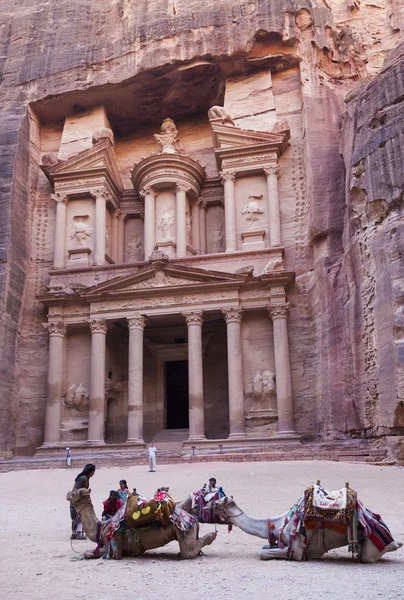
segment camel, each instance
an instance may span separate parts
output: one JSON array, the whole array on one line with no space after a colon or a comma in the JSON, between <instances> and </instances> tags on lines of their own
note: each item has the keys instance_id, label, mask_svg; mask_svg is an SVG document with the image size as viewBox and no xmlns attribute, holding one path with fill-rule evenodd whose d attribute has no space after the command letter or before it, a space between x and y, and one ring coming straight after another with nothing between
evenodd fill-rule
<instances>
[{"instance_id":1,"label":"camel","mask_svg":"<svg viewBox=\"0 0 404 600\"><path fill-rule=\"evenodd\" d=\"M231 523L251 535L268 540L270 530L271 545L265 544L260 552L260 560L285 559L300 561L305 559L319 559L327 552L332 549L348 546L349 542L346 534L338 533L331 529L312 530L306 531L307 545L304 549L304 538L298 527L293 541L293 518L284 526L285 520L290 511L277 516L264 519L252 518L236 505L232 498L225 497L215 502L215 512L223 519L229 519ZM402 547L403 543L394 541L389 544L380 552L373 542L367 537L361 537L359 541L358 559L364 563L373 563L378 561L385 553L395 551ZM288 554L290 542L294 543L292 555ZM276 545L276 540L281 538L282 544Z\"/></svg>"},{"instance_id":2,"label":"camel","mask_svg":"<svg viewBox=\"0 0 404 600\"><path fill-rule=\"evenodd\" d=\"M119 529L115 534L115 540L117 548L117 558L124 556L139 556L149 550L161 547L173 541L178 541L180 549L180 555L182 559L192 559L201 553L202 548L212 543L216 537L216 532L211 532L198 539L199 526L196 522L187 532L180 531L175 525L171 524L163 528L138 528L135 535L131 537L128 529L122 533ZM92 541L99 544L95 550L83 552L86 559L101 557L105 550L105 540L104 533L107 522L100 522L96 517L89 490L83 488L72 492L69 496L81 519L84 531L88 538ZM99 539L97 535L97 528L100 528Z\"/></svg>"},{"instance_id":3,"label":"camel","mask_svg":"<svg viewBox=\"0 0 404 600\"><path fill-rule=\"evenodd\" d=\"M195 506L193 506L193 496L194 496L191 492L185 499L181 501L176 503L176 506L180 508L195 517L198 518L198 512ZM232 525L229 519L224 520L223 516L217 515L217 519L216 523L222 525Z\"/></svg>"}]
</instances>

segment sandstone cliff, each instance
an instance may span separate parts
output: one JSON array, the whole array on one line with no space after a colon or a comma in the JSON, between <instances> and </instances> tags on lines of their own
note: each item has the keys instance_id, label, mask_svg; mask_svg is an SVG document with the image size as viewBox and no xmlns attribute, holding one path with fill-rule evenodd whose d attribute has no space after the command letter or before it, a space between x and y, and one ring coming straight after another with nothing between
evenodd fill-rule
<instances>
[{"instance_id":1,"label":"sandstone cliff","mask_svg":"<svg viewBox=\"0 0 404 600\"><path fill-rule=\"evenodd\" d=\"M43 290L51 260L51 207L49 189L39 175L41 123L57 138L58 124L71 110L105 103L116 116L115 127L125 136L125 127L154 122L162 111L192 114L223 98L224 79L269 68L274 75L274 99L278 112L301 127L301 138L293 140L293 170L288 185L294 190L296 202L286 243L288 266L298 274L293 294L290 337L298 429L308 437L400 434L404 425L402 405L402 373L401 252L403 233L399 223L403 188L402 146L403 59L399 46L383 68L388 51L396 45L403 25L403 10L398 0L378 0L367 5L361 0L224 0L203 4L182 0L92 0L55 3L24 0L18 4L2 1L1 59L0 260L1 358L0 449L30 454L42 441L46 388L47 338L41 324L46 314L34 297ZM201 99L198 83L202 67L214 83L211 94ZM296 109L289 100L295 88L301 102ZM345 110L344 131L341 137L342 116ZM194 90L184 99L184 88ZM40 215L35 209L42 202Z\"/></svg>"}]
</instances>

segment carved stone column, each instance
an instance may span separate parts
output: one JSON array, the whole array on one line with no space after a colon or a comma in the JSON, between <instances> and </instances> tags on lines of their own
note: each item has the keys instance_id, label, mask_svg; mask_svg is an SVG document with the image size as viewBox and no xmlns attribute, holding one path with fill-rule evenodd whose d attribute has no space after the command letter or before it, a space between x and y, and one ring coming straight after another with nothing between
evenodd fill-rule
<instances>
[{"instance_id":1,"label":"carved stone column","mask_svg":"<svg viewBox=\"0 0 404 600\"><path fill-rule=\"evenodd\" d=\"M123 264L125 261L125 221L126 215L119 211L118 214L118 264Z\"/></svg>"},{"instance_id":2,"label":"carved stone column","mask_svg":"<svg viewBox=\"0 0 404 600\"><path fill-rule=\"evenodd\" d=\"M129 338L129 367L128 390L128 443L144 443L143 438L143 334L146 321L144 316L137 315L132 317L128 318Z\"/></svg>"},{"instance_id":3,"label":"carved stone column","mask_svg":"<svg viewBox=\"0 0 404 600\"><path fill-rule=\"evenodd\" d=\"M105 264L106 241L105 242L106 224L106 211L107 193L105 189L97 189L92 192L96 204L95 209L95 230L94 253L94 265L101 265Z\"/></svg>"},{"instance_id":4,"label":"carved stone column","mask_svg":"<svg viewBox=\"0 0 404 600\"><path fill-rule=\"evenodd\" d=\"M45 421L44 444L60 443L60 433L62 402L63 361L64 338L66 333L66 325L62 322L50 323L46 325L49 335L48 383L48 394L46 408Z\"/></svg>"},{"instance_id":5,"label":"carved stone column","mask_svg":"<svg viewBox=\"0 0 404 600\"><path fill-rule=\"evenodd\" d=\"M188 329L188 362L189 384L189 441L205 439L204 413L203 373L202 327L203 321L202 315L202 311L193 311L188 313L182 313L185 317Z\"/></svg>"},{"instance_id":6,"label":"carved stone column","mask_svg":"<svg viewBox=\"0 0 404 600\"><path fill-rule=\"evenodd\" d=\"M276 246L282 246L281 232L280 209L279 204L278 181L281 175L280 169L279 165L265 167L264 172L267 179L268 207L269 233L271 247Z\"/></svg>"},{"instance_id":7,"label":"carved stone column","mask_svg":"<svg viewBox=\"0 0 404 600\"><path fill-rule=\"evenodd\" d=\"M192 238L192 246L199 254L201 249L200 238L200 211L198 201L194 201L191 207L191 216L192 228L191 232Z\"/></svg>"},{"instance_id":8,"label":"carved stone column","mask_svg":"<svg viewBox=\"0 0 404 600\"><path fill-rule=\"evenodd\" d=\"M186 184L180 183L176 185L176 257L184 257L187 255L186 224L186 194L190 188Z\"/></svg>"},{"instance_id":9,"label":"carved stone column","mask_svg":"<svg viewBox=\"0 0 404 600\"><path fill-rule=\"evenodd\" d=\"M235 252L237 249L237 237L236 216L235 193L235 178L236 174L235 171L220 172L222 182L224 186L225 216L226 252Z\"/></svg>"},{"instance_id":10,"label":"carved stone column","mask_svg":"<svg viewBox=\"0 0 404 600\"><path fill-rule=\"evenodd\" d=\"M56 215L55 236L54 255L53 268L58 269L63 269L65 266L66 242L66 226L67 204L67 197L61 194L57 193L52 195L52 199L56 202Z\"/></svg>"},{"instance_id":11,"label":"carved stone column","mask_svg":"<svg viewBox=\"0 0 404 600\"><path fill-rule=\"evenodd\" d=\"M105 408L105 366L107 325L105 320L98 320L94 319L90 323L91 334L90 393L89 409L88 428L88 443L99 444L104 444Z\"/></svg>"},{"instance_id":12,"label":"carved stone column","mask_svg":"<svg viewBox=\"0 0 404 600\"><path fill-rule=\"evenodd\" d=\"M288 338L287 317L289 308L289 304L280 304L267 307L273 323L274 346L275 362L277 397L278 425L278 435L287 436L295 436L293 402Z\"/></svg>"},{"instance_id":13,"label":"carved stone column","mask_svg":"<svg viewBox=\"0 0 404 600\"><path fill-rule=\"evenodd\" d=\"M111 220L112 252L112 258L117 264L119 261L119 249L118 251L119 243L119 221L118 216L119 218L120 212L118 211L114 211L111 216Z\"/></svg>"},{"instance_id":14,"label":"carved stone column","mask_svg":"<svg viewBox=\"0 0 404 600\"><path fill-rule=\"evenodd\" d=\"M199 221L200 227L200 254L207 254L207 244L206 221L206 215L207 201L200 199L198 203L200 211L200 217Z\"/></svg>"},{"instance_id":15,"label":"carved stone column","mask_svg":"<svg viewBox=\"0 0 404 600\"><path fill-rule=\"evenodd\" d=\"M144 210L145 208L144 217L144 257L146 261L152 253L154 249L156 242L155 203L156 193L150 185L140 190L140 194L144 197Z\"/></svg>"},{"instance_id":16,"label":"carved stone column","mask_svg":"<svg viewBox=\"0 0 404 600\"><path fill-rule=\"evenodd\" d=\"M243 384L243 370L241 340L241 322L243 313L242 309L232 308L222 310L227 326L228 377L229 401L230 437L236 437L245 435L244 397Z\"/></svg>"}]
</instances>

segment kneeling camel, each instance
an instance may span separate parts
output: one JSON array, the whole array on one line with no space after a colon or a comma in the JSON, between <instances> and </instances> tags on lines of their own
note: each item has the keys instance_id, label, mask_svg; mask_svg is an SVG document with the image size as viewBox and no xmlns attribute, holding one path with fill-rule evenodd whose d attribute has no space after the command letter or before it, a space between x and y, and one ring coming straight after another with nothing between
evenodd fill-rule
<instances>
[{"instance_id":1,"label":"kneeling camel","mask_svg":"<svg viewBox=\"0 0 404 600\"><path fill-rule=\"evenodd\" d=\"M216 532L211 532L198 539L199 527L198 523L194 524L188 531L183 532L171 523L165 528L137 528L134 536L128 529L122 531L118 530L115 534L115 540L119 556L126 556L137 557L149 550L161 547L173 541L178 541L180 549L180 554L183 559L193 559L201 552L202 548L212 543L216 537ZM85 558L100 558L105 551L105 529L107 522L100 522L96 517L89 490L84 488L71 492L70 498L81 519L84 531L88 538L95 543L98 543L98 550L87 551L83 554ZM97 537L97 528L100 533Z\"/></svg>"}]
</instances>

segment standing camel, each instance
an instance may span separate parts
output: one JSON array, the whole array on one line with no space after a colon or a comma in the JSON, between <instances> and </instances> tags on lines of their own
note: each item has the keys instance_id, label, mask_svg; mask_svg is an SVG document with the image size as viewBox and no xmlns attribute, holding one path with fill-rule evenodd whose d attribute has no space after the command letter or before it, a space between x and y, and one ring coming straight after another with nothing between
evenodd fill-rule
<instances>
[{"instance_id":1,"label":"standing camel","mask_svg":"<svg viewBox=\"0 0 404 600\"><path fill-rule=\"evenodd\" d=\"M196 557L204 547L211 544L216 539L216 532L211 532L198 539L199 524L195 523L186 531L181 531L171 522L167 527L157 528L148 527L138 528L132 532L128 528L115 532L115 540L117 548L117 557L126 556L139 556L148 550L159 548L173 541L178 541L180 549L180 554L183 559L191 559ZM83 553L85 558L100 558L105 550L106 542L104 533L107 522L100 522L96 517L89 490L85 489L80 489L68 495L80 517L85 533L90 540L98 544L97 549Z\"/></svg>"},{"instance_id":2,"label":"standing camel","mask_svg":"<svg viewBox=\"0 0 404 600\"><path fill-rule=\"evenodd\" d=\"M285 524L286 517L290 514L290 510L278 516L265 519L252 518L239 508L231 498L225 497L215 502L215 510L222 519L229 519L231 523L251 535L267 540L271 540L271 545L265 545L260 552L260 560L279 559L290 559L296 561L304 560L306 550L306 559L320 559L325 553L332 549L348 546L349 542L346 534L338 533L332 529L312 530L306 531L305 535L307 542L305 549L304 534L293 530L294 523L292 518ZM361 537L359 541L359 560L364 563L373 563L378 561L385 553L397 550L402 546L401 542L392 541L381 552L368 537ZM281 540L281 544L275 545L275 540ZM293 549L292 555L289 546L292 542Z\"/></svg>"}]
</instances>

